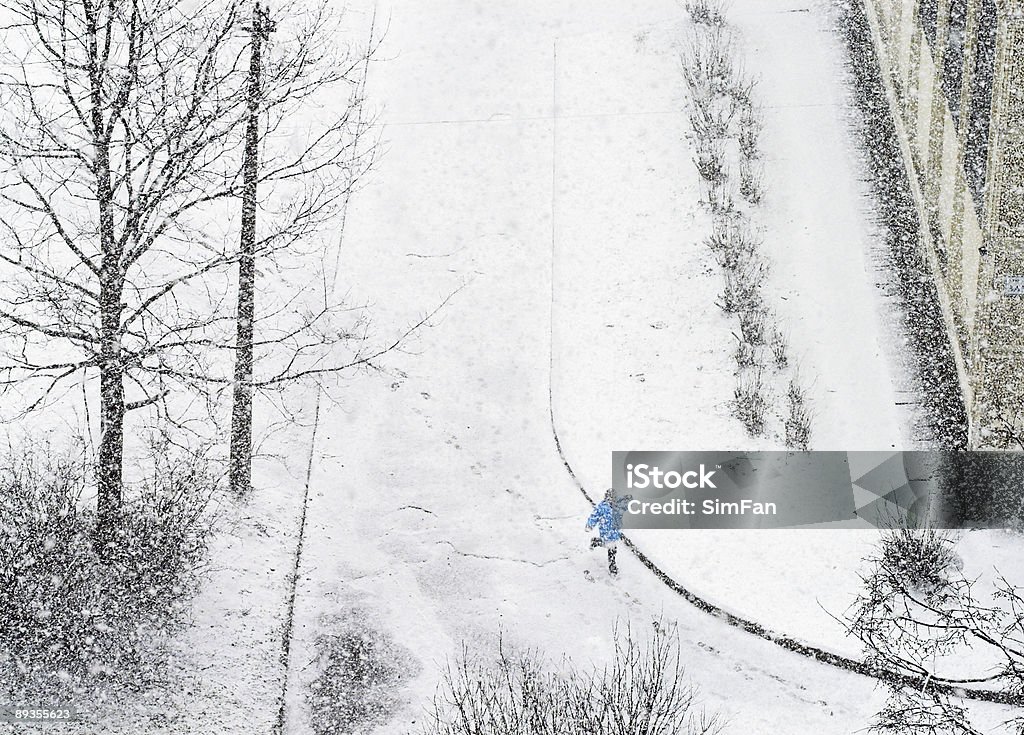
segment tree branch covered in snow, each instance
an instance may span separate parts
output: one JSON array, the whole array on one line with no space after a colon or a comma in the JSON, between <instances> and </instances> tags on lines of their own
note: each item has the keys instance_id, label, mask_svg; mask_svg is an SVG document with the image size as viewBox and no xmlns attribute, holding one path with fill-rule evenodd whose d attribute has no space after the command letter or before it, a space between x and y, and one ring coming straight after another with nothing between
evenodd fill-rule
<instances>
[{"instance_id":1,"label":"tree branch covered in snow","mask_svg":"<svg viewBox=\"0 0 1024 735\"><path fill-rule=\"evenodd\" d=\"M887 532L876 555L868 559L869 571L862 576L865 587L845 616L848 633L863 642L869 664L884 672L894 671L918 677L927 683L919 689L890 683L891 700L876 720L875 729L880 732L924 733L941 732L974 733L963 709L952 704L948 694L931 688L928 684L963 686L987 685L1017 697L1024 697L1024 592L1000 575L986 592L986 602L982 602L977 591L979 583L964 576L950 536L934 530L901 529ZM1024 716L1019 715L1007 725L1024 726Z\"/></svg>"}]
</instances>

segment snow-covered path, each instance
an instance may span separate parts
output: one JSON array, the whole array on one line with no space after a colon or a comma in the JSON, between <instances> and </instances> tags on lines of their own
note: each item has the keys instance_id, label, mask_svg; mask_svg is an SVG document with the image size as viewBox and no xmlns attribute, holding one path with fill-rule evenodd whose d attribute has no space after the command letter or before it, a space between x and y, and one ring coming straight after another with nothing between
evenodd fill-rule
<instances>
[{"instance_id":1,"label":"snow-covered path","mask_svg":"<svg viewBox=\"0 0 1024 735\"><path fill-rule=\"evenodd\" d=\"M301 693L310 678L314 634L354 610L389 634L421 664L405 695L410 706L387 731L402 732L417 715L436 685L438 667L465 642L492 642L500 629L511 643L586 660L604 660L616 617L641 625L657 614L679 622L691 674L704 687L709 704L727 712L736 732L814 731L844 733L863 726L880 701L871 681L830 669L751 638L691 608L629 558L617 583L605 583L599 553L586 553L585 506L555 455L549 424L549 328L554 324L553 403L569 455L592 487L603 487L611 449L626 445L749 446L724 406L731 390L728 329L713 307L717 276L700 265L701 231L673 43L684 27L683 12L675 2L618 3L526 2L512 4L395 2L379 11L392 18L388 38L368 86L383 105L387 154L349 213L341 280L372 301L378 325L412 322L465 279L468 284L399 366L405 374L360 376L337 388L338 403L324 407L297 608L287 732L309 731ZM769 583L755 568L728 570L750 586ZM588 567L600 581L585 581Z\"/></svg>"}]
</instances>

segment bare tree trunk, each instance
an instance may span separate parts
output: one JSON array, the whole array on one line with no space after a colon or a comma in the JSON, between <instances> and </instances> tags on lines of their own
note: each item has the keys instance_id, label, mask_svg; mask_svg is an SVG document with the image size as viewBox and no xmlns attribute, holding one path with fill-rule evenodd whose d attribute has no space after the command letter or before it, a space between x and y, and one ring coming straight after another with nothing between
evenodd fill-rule
<instances>
[{"instance_id":1,"label":"bare tree trunk","mask_svg":"<svg viewBox=\"0 0 1024 735\"><path fill-rule=\"evenodd\" d=\"M239 495L247 493L251 488L252 443L253 345L255 306L254 290L256 239L256 205L258 169L260 80L262 39L268 28L265 12L257 1L254 5L247 98L248 114L243 164L243 181L236 330L236 342L230 451L229 480L232 491Z\"/></svg>"},{"instance_id":2,"label":"bare tree trunk","mask_svg":"<svg viewBox=\"0 0 1024 735\"><path fill-rule=\"evenodd\" d=\"M97 479L98 483L98 523L96 545L102 555L112 540L122 501L122 475L125 413L124 372L121 357L121 318L124 277L122 271L121 250L114 235L112 200L109 172L109 157L106 145L101 143L97 148L98 203L103 257L100 275L100 409L100 436Z\"/></svg>"},{"instance_id":3,"label":"bare tree trunk","mask_svg":"<svg viewBox=\"0 0 1024 735\"><path fill-rule=\"evenodd\" d=\"M115 334L112 339L105 339L102 347L103 357L100 372L100 438L98 456L98 524L95 545L101 556L107 553L109 544L113 542L122 502L122 477L125 407L123 377L119 353L119 335ZM105 333L108 326L107 314L103 314Z\"/></svg>"},{"instance_id":4,"label":"bare tree trunk","mask_svg":"<svg viewBox=\"0 0 1024 735\"><path fill-rule=\"evenodd\" d=\"M98 45L99 34L94 10L87 16L90 51L90 79L91 117L99 226L101 261L99 277L100 347L100 438L97 474L97 513L98 521L94 543L101 556L107 555L119 518L122 500L124 431L125 408L123 370L121 359L121 317L124 276L122 261L123 247L116 235L111 176L110 141L103 114L102 73Z\"/></svg>"},{"instance_id":5,"label":"bare tree trunk","mask_svg":"<svg viewBox=\"0 0 1024 735\"><path fill-rule=\"evenodd\" d=\"M5 39L0 45L0 95L5 109L0 121L0 343L0 397L20 383L18 399L34 410L57 400L63 383L99 370L98 521L93 545L105 555L112 547L124 509L123 466L127 414L160 403L154 419L175 425L193 410L187 400L171 406L164 398L175 388L202 394L213 406L229 383L233 389L229 476L233 489L244 494L251 486L254 391L370 364L397 347L412 329L380 349L347 349L337 360L332 348L363 340L363 316L339 303L313 303L308 308L276 309L275 328L260 336L269 358L255 375L254 348L256 259L286 252L298 264L303 244L319 247L318 235L341 212L356 178L373 163L373 148L361 149L363 80L374 43L359 57L338 46L333 0L282 4L282 17L290 20L268 45L272 25L265 0L222 0L195 6L196 22L182 22L179 0L1 0ZM333 94L349 101L334 111L319 106L318 120L305 145L278 144L291 116ZM223 204L241 197L240 240L233 245L205 226ZM238 262L238 300L235 329L223 311L224 277ZM269 194L295 205L258 214L258 195ZM264 306L275 309L276 292ZM233 352L235 364L220 358Z\"/></svg>"}]
</instances>

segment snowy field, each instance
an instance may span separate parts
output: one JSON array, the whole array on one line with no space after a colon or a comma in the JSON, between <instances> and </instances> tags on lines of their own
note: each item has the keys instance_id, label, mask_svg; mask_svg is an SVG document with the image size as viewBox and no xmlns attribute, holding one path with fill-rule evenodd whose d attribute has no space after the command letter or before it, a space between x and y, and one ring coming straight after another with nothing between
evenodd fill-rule
<instances>
[{"instance_id":1,"label":"snowy field","mask_svg":"<svg viewBox=\"0 0 1024 735\"><path fill-rule=\"evenodd\" d=\"M556 449L555 430L566 460L592 497L608 487L613 449L783 449L780 436L750 438L729 408L734 382L732 322L716 307L722 280L703 242L712 229L695 170L678 58L691 21L674 0L523 0L512 3L352 0L345 23L360 35L375 11L389 29L366 86L379 112L384 154L347 209L338 288L371 305L375 328L385 337L455 295L405 349L384 361L385 371L339 377L315 409L313 392L292 436L275 438L277 459L258 462L252 502L229 510L230 521L212 543L210 576L194 602L193 625L174 640L170 680L133 704L106 702L72 732L193 734L314 733L319 713L308 705L318 636L357 625L386 637L404 666L392 718L373 732L386 735L417 731L444 666L466 644L489 651L497 642L583 663L606 661L617 620L646 631L655 617L678 623L687 671L706 706L726 716L728 733L845 735L863 730L886 699L874 680L797 655L740 631L688 604L622 549L619 578L608 578L603 551L588 551L587 505ZM912 449L923 445L906 400L912 382L895 324L864 165L849 127L854 111L836 8L825 0L732 0L729 12L764 112L765 199L755 214L772 267L766 296L781 319L814 406L812 450ZM637 546L682 585L723 608L792 637L856 658L862 651L836 621L857 594L862 560L878 539L877 531L813 529L785 531L637 531ZM970 574L1005 570L1021 549L1019 536L968 531L960 550ZM307 484L309 497L293 598L291 580ZM995 723L1002 709L978 705L979 723Z\"/></svg>"}]
</instances>

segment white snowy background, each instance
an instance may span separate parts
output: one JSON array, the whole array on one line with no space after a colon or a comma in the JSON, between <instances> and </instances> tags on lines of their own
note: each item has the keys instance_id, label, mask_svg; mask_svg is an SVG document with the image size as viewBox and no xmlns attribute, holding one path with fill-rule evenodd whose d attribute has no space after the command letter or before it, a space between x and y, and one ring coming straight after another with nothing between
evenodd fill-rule
<instances>
[{"instance_id":1,"label":"white snowy background","mask_svg":"<svg viewBox=\"0 0 1024 735\"><path fill-rule=\"evenodd\" d=\"M346 22L360 39L374 11L390 25L366 89L379 114L385 153L347 209L338 285L368 303L381 331L415 321L460 285L465 286L405 352L388 360L393 373L344 376L323 400L311 456L313 395L304 427L278 440L284 460L258 463L253 500L213 541L211 575L194 603L194 624L175 641L171 682L129 707L118 701L74 729L91 733L271 733L284 695L287 733L312 732L305 693L316 675L313 644L317 634L353 614L394 639L412 661L398 711L380 734L414 729L437 684L439 668L466 643L491 648L499 632L509 644L584 663L606 661L616 620L644 629L658 615L678 624L688 671L707 706L726 715L731 733L849 733L862 730L885 700L874 681L791 653L728 626L689 605L622 549L619 579L607 579L603 551L589 551L584 523L590 510L556 452L552 419L569 463L592 495L608 486L612 450L782 448L777 438L750 439L728 408L733 388L730 323L715 305L722 283L703 242L710 229L692 162L678 52L690 21L672 0L381 1L351 0ZM728 9L765 113L765 201L758 211L772 270L766 293L783 321L814 406L812 449L909 449L919 446L907 400L914 390L891 302L864 164L850 128L855 113L834 4L819 0L733 0ZM874 531L636 531L637 544L682 584L731 611L792 636L855 657L860 651L834 619L854 599L860 560L878 538ZM1007 568L1021 541L1006 534L974 532L960 546L970 576ZM286 670L282 646L307 468L310 495ZM980 707L981 722L999 719L998 707Z\"/></svg>"}]
</instances>

